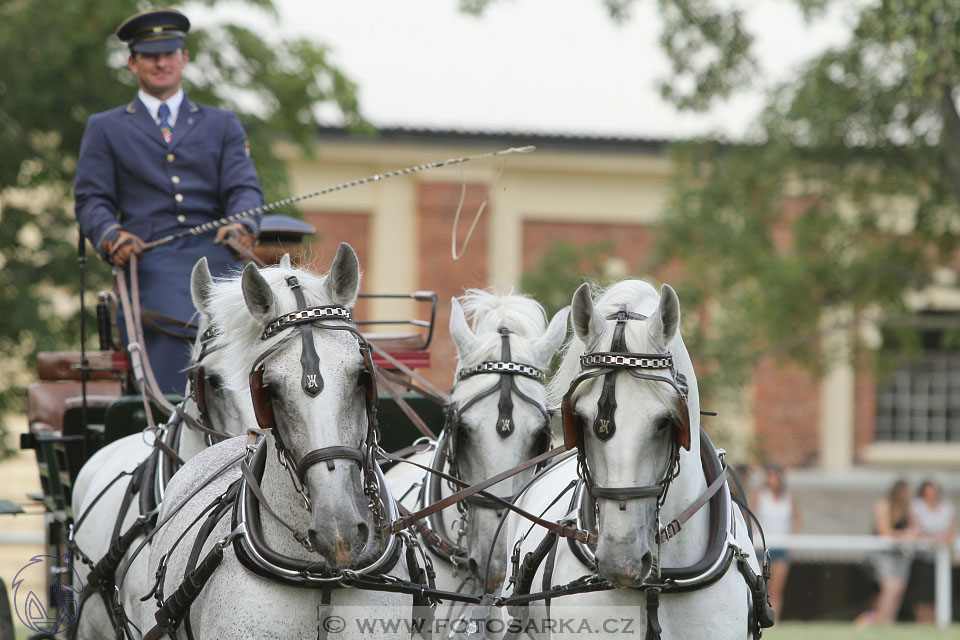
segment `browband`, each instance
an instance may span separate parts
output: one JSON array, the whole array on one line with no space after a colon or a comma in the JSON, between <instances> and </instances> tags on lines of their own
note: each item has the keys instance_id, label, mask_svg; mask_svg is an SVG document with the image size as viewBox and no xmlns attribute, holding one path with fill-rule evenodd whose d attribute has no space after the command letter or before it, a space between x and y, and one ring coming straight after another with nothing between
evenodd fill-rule
<instances>
[{"instance_id":1,"label":"browband","mask_svg":"<svg viewBox=\"0 0 960 640\"><path fill-rule=\"evenodd\" d=\"M261 340L269 339L284 329L296 325L313 322L320 319L334 317L352 321L352 315L348 308L338 305L324 305L291 312L283 315L270 322L264 330L261 336Z\"/></svg>"},{"instance_id":2,"label":"browband","mask_svg":"<svg viewBox=\"0 0 960 640\"><path fill-rule=\"evenodd\" d=\"M673 369L673 359L671 354L649 354L614 352L593 352L580 357L581 367L609 366L648 369Z\"/></svg>"},{"instance_id":3,"label":"browband","mask_svg":"<svg viewBox=\"0 0 960 640\"><path fill-rule=\"evenodd\" d=\"M474 375L487 373L506 374L513 374L522 375L542 383L546 378L545 373L539 369L530 365L509 361L487 361L470 368L462 369L458 375L458 380L463 380Z\"/></svg>"}]
</instances>

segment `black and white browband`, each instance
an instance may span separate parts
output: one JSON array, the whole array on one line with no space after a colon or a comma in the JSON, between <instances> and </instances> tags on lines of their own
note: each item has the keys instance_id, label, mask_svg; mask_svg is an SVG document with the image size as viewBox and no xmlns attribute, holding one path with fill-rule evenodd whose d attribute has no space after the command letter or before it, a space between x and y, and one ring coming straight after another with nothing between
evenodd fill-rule
<instances>
[{"instance_id":1,"label":"black and white browband","mask_svg":"<svg viewBox=\"0 0 960 640\"><path fill-rule=\"evenodd\" d=\"M325 318L339 318L352 321L351 311L347 308L339 305L325 305L287 313L273 320L264 330L261 336L261 340L267 340L288 327L311 322Z\"/></svg>"},{"instance_id":2,"label":"black and white browband","mask_svg":"<svg viewBox=\"0 0 960 640\"><path fill-rule=\"evenodd\" d=\"M520 363L508 361L488 361L479 364L473 367L466 368L461 370L458 375L458 380L463 380L474 375L487 373L510 374L518 374L541 382L545 382L545 373L535 367Z\"/></svg>"},{"instance_id":3,"label":"black and white browband","mask_svg":"<svg viewBox=\"0 0 960 640\"><path fill-rule=\"evenodd\" d=\"M673 369L673 359L671 354L638 354L607 352L596 352L584 355L580 357L581 368L609 366L620 367L650 369Z\"/></svg>"}]
</instances>

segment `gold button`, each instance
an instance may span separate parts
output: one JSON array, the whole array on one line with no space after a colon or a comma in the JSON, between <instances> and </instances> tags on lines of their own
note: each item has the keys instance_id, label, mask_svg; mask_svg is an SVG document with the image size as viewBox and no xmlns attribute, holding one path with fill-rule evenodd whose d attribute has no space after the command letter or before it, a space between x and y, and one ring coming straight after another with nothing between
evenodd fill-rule
<instances>
[{"instance_id":1,"label":"gold button","mask_svg":"<svg viewBox=\"0 0 960 640\"><path fill-rule=\"evenodd\" d=\"M177 220L182 223L183 221L184 223L186 219L184 215L182 214L181 214L177 216Z\"/></svg>"},{"instance_id":2,"label":"gold button","mask_svg":"<svg viewBox=\"0 0 960 640\"><path fill-rule=\"evenodd\" d=\"M175 159L175 155L171 153L169 153L166 157L166 158L169 163L173 163Z\"/></svg>"},{"instance_id":3,"label":"gold button","mask_svg":"<svg viewBox=\"0 0 960 640\"><path fill-rule=\"evenodd\" d=\"M184 199L182 194L178 193L175 196L175 200L178 202L182 202L183 200Z\"/></svg>"},{"instance_id":4,"label":"gold button","mask_svg":"<svg viewBox=\"0 0 960 640\"><path fill-rule=\"evenodd\" d=\"M174 184L179 184L180 182L180 177L178 176L172 176L172 178L171 179Z\"/></svg>"}]
</instances>

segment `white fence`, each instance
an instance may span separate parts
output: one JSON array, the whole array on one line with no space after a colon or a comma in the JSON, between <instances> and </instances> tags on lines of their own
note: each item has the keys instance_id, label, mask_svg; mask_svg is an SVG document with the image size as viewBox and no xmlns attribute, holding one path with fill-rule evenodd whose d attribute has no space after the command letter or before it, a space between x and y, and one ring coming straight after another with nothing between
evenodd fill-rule
<instances>
[{"instance_id":1,"label":"white fence","mask_svg":"<svg viewBox=\"0 0 960 640\"><path fill-rule=\"evenodd\" d=\"M954 540L952 545L933 545L927 542L911 541L903 541L876 535L843 535L797 534L785 536L770 535L767 539L768 546L782 548L798 553L792 557L792 561L799 562L860 559L873 552L898 549L929 549L935 552L935 597L936 623L938 627L945 627L950 624L952 617L952 586L951 575L953 551L960 551L960 538Z\"/></svg>"}]
</instances>

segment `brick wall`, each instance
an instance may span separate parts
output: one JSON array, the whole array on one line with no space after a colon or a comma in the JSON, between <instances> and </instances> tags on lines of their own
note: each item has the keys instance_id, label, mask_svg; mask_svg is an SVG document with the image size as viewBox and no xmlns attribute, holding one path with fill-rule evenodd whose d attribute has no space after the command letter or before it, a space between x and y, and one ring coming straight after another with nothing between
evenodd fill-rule
<instances>
[{"instance_id":1,"label":"brick wall","mask_svg":"<svg viewBox=\"0 0 960 640\"><path fill-rule=\"evenodd\" d=\"M430 348L432 367L422 373L435 384L444 389L451 387L455 365L455 349L448 332L451 296L460 296L466 288L476 287L485 288L490 280L487 263L489 203L470 240L468 247L460 260L454 261L449 250L454 218L461 194L461 184L423 182L419 184L417 196L419 225L418 229L419 245L422 249L419 268L419 288L436 292L440 296L433 343ZM488 185L468 183L457 236L458 249L462 248L464 239L475 214L487 195Z\"/></svg>"},{"instance_id":2,"label":"brick wall","mask_svg":"<svg viewBox=\"0 0 960 640\"><path fill-rule=\"evenodd\" d=\"M369 214L360 212L312 211L304 213L304 220L316 228L317 232L304 247L300 264L306 264L313 270L319 273L324 273L328 271L341 241L351 245L357 254L362 272L369 271L375 258L369 251ZM365 301L359 300L355 308L355 317L362 319L368 314ZM361 293L375 293L369 291L361 278Z\"/></svg>"},{"instance_id":3,"label":"brick wall","mask_svg":"<svg viewBox=\"0 0 960 640\"><path fill-rule=\"evenodd\" d=\"M864 447L875 441L877 381L872 369L864 368L857 371L855 376L854 435L854 464L862 463L862 452Z\"/></svg>"},{"instance_id":4,"label":"brick wall","mask_svg":"<svg viewBox=\"0 0 960 640\"><path fill-rule=\"evenodd\" d=\"M553 244L564 242L579 246L605 242L609 242L611 247L610 256L623 260L630 275L643 276L642 268L655 239L655 232L646 226L635 224L615 224L542 220L528 220L523 223L523 270L526 271L536 266L541 260L546 250ZM604 265L590 265L596 268Z\"/></svg>"},{"instance_id":5,"label":"brick wall","mask_svg":"<svg viewBox=\"0 0 960 640\"><path fill-rule=\"evenodd\" d=\"M791 364L780 366L771 359L764 359L759 364L754 380L754 411L757 437L764 463L775 463L786 467L795 466L814 466L818 463L820 403L819 382L802 367Z\"/></svg>"}]
</instances>

